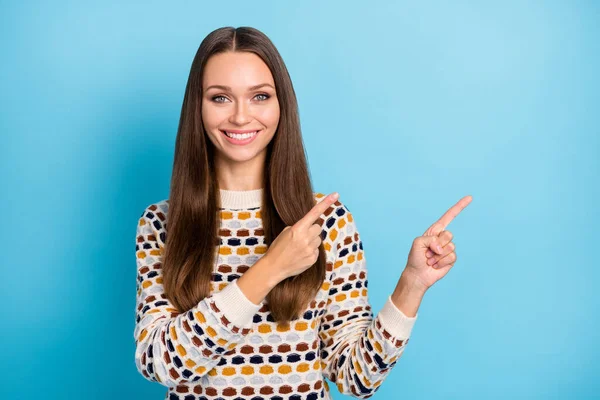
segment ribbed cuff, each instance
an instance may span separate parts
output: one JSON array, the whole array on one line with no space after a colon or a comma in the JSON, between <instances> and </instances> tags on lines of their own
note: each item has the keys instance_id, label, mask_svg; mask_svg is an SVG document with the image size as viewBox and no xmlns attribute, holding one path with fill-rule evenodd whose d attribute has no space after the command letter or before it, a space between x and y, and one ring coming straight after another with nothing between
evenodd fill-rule
<instances>
[{"instance_id":1,"label":"ribbed cuff","mask_svg":"<svg viewBox=\"0 0 600 400\"><path fill-rule=\"evenodd\" d=\"M418 313L413 317L408 317L392 303L391 294L379 313L380 320L385 329L396 338L401 339L405 339L409 337L418 315Z\"/></svg>"},{"instance_id":2,"label":"ribbed cuff","mask_svg":"<svg viewBox=\"0 0 600 400\"><path fill-rule=\"evenodd\" d=\"M214 300L218 308L221 310L228 320L238 327L248 327L252 324L254 315L263 305L263 303L256 305L246 297L237 284L237 280L232 282L220 291L213 295Z\"/></svg>"}]
</instances>

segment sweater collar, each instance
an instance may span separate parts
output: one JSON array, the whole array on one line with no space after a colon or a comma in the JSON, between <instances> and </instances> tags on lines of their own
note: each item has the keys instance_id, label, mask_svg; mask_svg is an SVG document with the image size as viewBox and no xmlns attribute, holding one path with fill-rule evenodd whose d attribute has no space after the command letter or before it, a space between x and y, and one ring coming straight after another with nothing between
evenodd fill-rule
<instances>
[{"instance_id":1,"label":"sweater collar","mask_svg":"<svg viewBox=\"0 0 600 400\"><path fill-rule=\"evenodd\" d=\"M264 188L244 191L230 190L220 189L221 207L227 209L242 209L260 207L262 204L262 199Z\"/></svg>"}]
</instances>

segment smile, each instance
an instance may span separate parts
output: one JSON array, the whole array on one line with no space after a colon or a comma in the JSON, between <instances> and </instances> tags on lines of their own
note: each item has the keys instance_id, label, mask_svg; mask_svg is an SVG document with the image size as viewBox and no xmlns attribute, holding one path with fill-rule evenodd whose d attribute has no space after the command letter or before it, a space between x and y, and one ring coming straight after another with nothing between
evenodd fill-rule
<instances>
[{"instance_id":1,"label":"smile","mask_svg":"<svg viewBox=\"0 0 600 400\"><path fill-rule=\"evenodd\" d=\"M253 141L256 136L262 131L258 129L258 131L240 134L233 133L225 131L221 131L228 141L233 144L240 145L244 145L249 143Z\"/></svg>"}]
</instances>

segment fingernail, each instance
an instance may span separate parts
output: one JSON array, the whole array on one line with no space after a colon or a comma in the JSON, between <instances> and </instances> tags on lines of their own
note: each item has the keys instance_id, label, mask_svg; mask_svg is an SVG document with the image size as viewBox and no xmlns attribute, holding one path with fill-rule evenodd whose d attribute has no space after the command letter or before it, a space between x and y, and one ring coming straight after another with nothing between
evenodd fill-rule
<instances>
[{"instance_id":1,"label":"fingernail","mask_svg":"<svg viewBox=\"0 0 600 400\"><path fill-rule=\"evenodd\" d=\"M336 201L339 196L339 193L335 192L332 197L333 197L334 201L335 199Z\"/></svg>"},{"instance_id":2,"label":"fingernail","mask_svg":"<svg viewBox=\"0 0 600 400\"><path fill-rule=\"evenodd\" d=\"M442 247L439 245L436 246L437 251L441 253L442 251Z\"/></svg>"}]
</instances>

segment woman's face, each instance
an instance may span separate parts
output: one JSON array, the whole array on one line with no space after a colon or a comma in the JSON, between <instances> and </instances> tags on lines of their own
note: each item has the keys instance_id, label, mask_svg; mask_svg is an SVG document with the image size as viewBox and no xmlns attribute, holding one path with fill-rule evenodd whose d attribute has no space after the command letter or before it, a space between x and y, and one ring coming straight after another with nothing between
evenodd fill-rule
<instances>
[{"instance_id":1,"label":"woman's face","mask_svg":"<svg viewBox=\"0 0 600 400\"><path fill-rule=\"evenodd\" d=\"M278 126L280 111L273 77L267 65L256 54L248 52L227 52L211 56L205 66L202 85L202 118L205 130L209 138L214 145L222 161L231 161L240 162L247 161L266 151L266 147L272 138ZM241 136L228 137L225 133L252 133Z\"/></svg>"}]
</instances>

